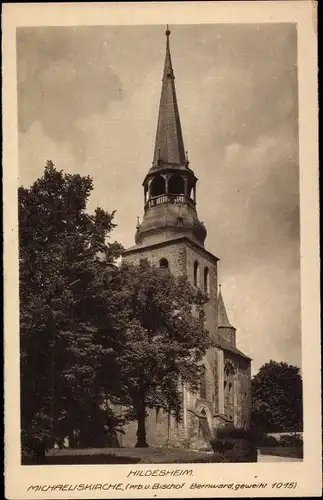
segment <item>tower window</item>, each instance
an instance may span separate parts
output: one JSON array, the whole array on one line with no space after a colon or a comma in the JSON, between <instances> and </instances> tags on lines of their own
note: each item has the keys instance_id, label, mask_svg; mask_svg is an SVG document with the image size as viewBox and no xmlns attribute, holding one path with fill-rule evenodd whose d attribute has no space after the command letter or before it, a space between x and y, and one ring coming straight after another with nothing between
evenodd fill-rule
<instances>
[{"instance_id":1,"label":"tower window","mask_svg":"<svg viewBox=\"0 0 323 500\"><path fill-rule=\"evenodd\" d=\"M184 194L185 189L184 180L180 175L172 175L169 180L168 183L168 190L169 194Z\"/></svg>"},{"instance_id":2,"label":"tower window","mask_svg":"<svg viewBox=\"0 0 323 500\"><path fill-rule=\"evenodd\" d=\"M209 295L210 291L209 282L209 271L207 267L205 267L204 272L204 291L206 295Z\"/></svg>"},{"instance_id":3,"label":"tower window","mask_svg":"<svg viewBox=\"0 0 323 500\"><path fill-rule=\"evenodd\" d=\"M202 366L202 370L200 376L200 398L202 399L206 399L207 382L206 377L206 370L205 366Z\"/></svg>"},{"instance_id":4,"label":"tower window","mask_svg":"<svg viewBox=\"0 0 323 500\"><path fill-rule=\"evenodd\" d=\"M160 268L168 269L169 268L169 264L167 259L166 258L162 258L161 260L160 258L159 264Z\"/></svg>"},{"instance_id":5,"label":"tower window","mask_svg":"<svg viewBox=\"0 0 323 500\"><path fill-rule=\"evenodd\" d=\"M159 175L157 175L152 181L150 185L150 193L151 197L159 196L163 194L165 194L165 181L163 177Z\"/></svg>"},{"instance_id":6,"label":"tower window","mask_svg":"<svg viewBox=\"0 0 323 500\"><path fill-rule=\"evenodd\" d=\"M194 264L194 286L196 286L196 288L199 284L199 265L197 261L195 261Z\"/></svg>"}]
</instances>

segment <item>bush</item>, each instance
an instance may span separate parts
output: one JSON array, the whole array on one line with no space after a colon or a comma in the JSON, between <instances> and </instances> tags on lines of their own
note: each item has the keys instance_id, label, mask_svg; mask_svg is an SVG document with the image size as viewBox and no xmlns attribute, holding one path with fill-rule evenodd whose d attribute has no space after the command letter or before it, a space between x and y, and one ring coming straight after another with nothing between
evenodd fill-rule
<instances>
[{"instance_id":1,"label":"bush","mask_svg":"<svg viewBox=\"0 0 323 500\"><path fill-rule=\"evenodd\" d=\"M302 447L303 445L303 441L302 436L301 436L297 434L292 434L290 435L285 435L280 437L280 439L279 444L283 446L290 447Z\"/></svg>"},{"instance_id":2,"label":"bush","mask_svg":"<svg viewBox=\"0 0 323 500\"><path fill-rule=\"evenodd\" d=\"M257 462L257 451L253 442L250 438L249 432L243 429L235 429L228 426L226 427L216 429L215 436L210 442L214 453L219 453L230 462Z\"/></svg>"},{"instance_id":3,"label":"bush","mask_svg":"<svg viewBox=\"0 0 323 500\"><path fill-rule=\"evenodd\" d=\"M44 464L45 460L46 451L50 448L50 442L48 437L44 435L39 435L36 433L32 435L22 432L21 437L21 456L22 462L30 462L38 464Z\"/></svg>"},{"instance_id":4,"label":"bush","mask_svg":"<svg viewBox=\"0 0 323 500\"><path fill-rule=\"evenodd\" d=\"M214 452L224 453L225 451L230 450L234 447L234 443L233 440L227 439L218 439L214 438L210 443Z\"/></svg>"},{"instance_id":5,"label":"bush","mask_svg":"<svg viewBox=\"0 0 323 500\"><path fill-rule=\"evenodd\" d=\"M224 452L224 455L226 458L230 458L230 461L239 463L240 462L257 462L257 450L248 439L234 439L233 441L234 445L231 449Z\"/></svg>"},{"instance_id":6,"label":"bush","mask_svg":"<svg viewBox=\"0 0 323 500\"><path fill-rule=\"evenodd\" d=\"M215 430L215 435L217 439L223 439L227 438L232 439L249 439L249 432L242 428L235 428L228 426L224 427L221 427Z\"/></svg>"},{"instance_id":7,"label":"bush","mask_svg":"<svg viewBox=\"0 0 323 500\"><path fill-rule=\"evenodd\" d=\"M262 440L261 441L260 445L262 446L266 446L271 447L279 446L280 444L279 440L278 440L273 436L264 436Z\"/></svg>"},{"instance_id":8,"label":"bush","mask_svg":"<svg viewBox=\"0 0 323 500\"><path fill-rule=\"evenodd\" d=\"M249 431L249 438L252 443L256 446L259 446L262 441L264 437L264 430L261 428L256 426L252 426Z\"/></svg>"}]
</instances>

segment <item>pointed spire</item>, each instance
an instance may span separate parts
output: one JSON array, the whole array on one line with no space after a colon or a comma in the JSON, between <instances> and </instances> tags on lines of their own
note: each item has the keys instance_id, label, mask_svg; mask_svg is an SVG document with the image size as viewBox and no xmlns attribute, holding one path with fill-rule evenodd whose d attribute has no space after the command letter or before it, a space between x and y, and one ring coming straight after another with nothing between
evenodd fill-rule
<instances>
[{"instance_id":1,"label":"pointed spire","mask_svg":"<svg viewBox=\"0 0 323 500\"><path fill-rule=\"evenodd\" d=\"M171 59L169 39L171 33L167 24L166 35L166 51L163 76L156 137L153 164L155 167L159 164L167 163L185 165L186 161L180 120L177 100L175 88L175 78Z\"/></svg>"},{"instance_id":2,"label":"pointed spire","mask_svg":"<svg viewBox=\"0 0 323 500\"><path fill-rule=\"evenodd\" d=\"M234 328L229 322L227 314L222 295L221 287L221 283L219 286L218 305L218 327L223 327Z\"/></svg>"}]
</instances>

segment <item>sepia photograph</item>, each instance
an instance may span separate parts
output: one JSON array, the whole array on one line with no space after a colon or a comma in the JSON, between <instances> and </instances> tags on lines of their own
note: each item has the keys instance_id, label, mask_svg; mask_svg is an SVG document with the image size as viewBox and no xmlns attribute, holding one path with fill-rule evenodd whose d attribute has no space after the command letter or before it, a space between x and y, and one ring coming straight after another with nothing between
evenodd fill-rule
<instances>
[{"instance_id":1,"label":"sepia photograph","mask_svg":"<svg viewBox=\"0 0 323 500\"><path fill-rule=\"evenodd\" d=\"M257 464L300 467L304 460L304 366L302 309L301 264L301 206L299 50L298 22L172 22L172 15L164 22L17 26L15 31L17 138L17 214L19 302L19 394L19 466L37 471L40 466L128 465L129 478L140 476L164 476L168 483L159 489L180 490L192 472L192 464ZM99 484L92 488L70 483L67 490L62 482L56 492L102 491L108 489ZM54 490L48 483L31 481L29 494L38 495ZM208 473L200 487L213 496L217 480ZM232 486L224 483L223 488L267 488L267 482L254 479L256 486ZM277 488L296 489L295 475ZM121 491L133 488L122 483Z\"/></svg>"},{"instance_id":2,"label":"sepia photograph","mask_svg":"<svg viewBox=\"0 0 323 500\"><path fill-rule=\"evenodd\" d=\"M17 33L19 145L19 211L22 463L97 463L181 461L248 461L263 460L298 460L302 458L302 397L300 329L300 259L297 69L297 33L295 24L267 25L240 25L18 28ZM255 448L248 432L254 430Z\"/></svg>"}]
</instances>

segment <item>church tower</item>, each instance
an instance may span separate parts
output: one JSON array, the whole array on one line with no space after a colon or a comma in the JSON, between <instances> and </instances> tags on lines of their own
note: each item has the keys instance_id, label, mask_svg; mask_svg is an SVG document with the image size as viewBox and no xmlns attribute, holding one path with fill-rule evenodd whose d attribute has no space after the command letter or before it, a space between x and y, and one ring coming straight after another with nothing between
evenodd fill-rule
<instances>
[{"instance_id":1,"label":"church tower","mask_svg":"<svg viewBox=\"0 0 323 500\"><path fill-rule=\"evenodd\" d=\"M250 400L250 359L236 348L236 329L229 323L221 291L218 294L218 277L217 264L219 259L205 248L206 228L198 217L197 204L198 195L197 188L198 180L190 166L187 152L185 151L175 86L175 77L171 59L170 42L170 31L167 25L166 36L166 49L156 134L152 164L143 181L143 198L144 212L142 222L137 224L135 236L135 245L124 252L123 257L125 261L137 264L143 259L147 259L154 265L167 268L176 276L185 276L195 286L202 289L208 298L205 308L205 326L209 331L214 345L205 356L199 394L191 394L183 387L183 421L179 424L173 423L167 415L149 415L146 423L148 440L151 445L164 445L167 436L167 444L173 444L194 447L206 445L214 427L231 421L236 427L245 427L249 426ZM130 428L122 445L132 444L132 432Z\"/></svg>"},{"instance_id":2,"label":"church tower","mask_svg":"<svg viewBox=\"0 0 323 500\"><path fill-rule=\"evenodd\" d=\"M170 44L170 31L167 26L166 35L166 49L156 135L152 164L143 181L144 203L144 213L142 223L138 222L135 238L136 245L124 252L123 258L128 261L137 262L145 257L157 266L167 266L174 275L185 275L194 285L202 288L209 295L209 301L206 307L206 326L211 331L215 331L217 326L215 310L217 298L217 258L205 249L204 244L207 232L203 223L199 220L197 212L197 184L198 180L189 165L188 156L185 150L175 87L175 77L171 59Z\"/></svg>"}]
</instances>

